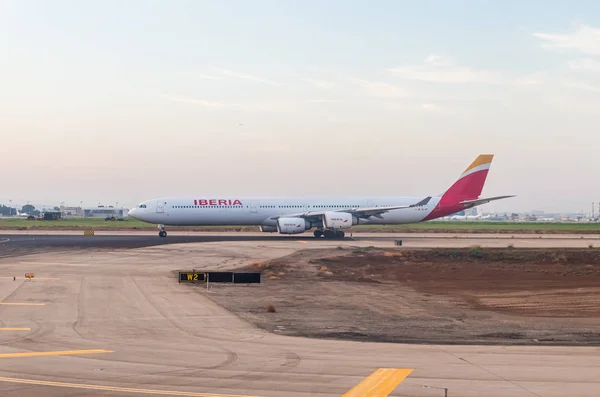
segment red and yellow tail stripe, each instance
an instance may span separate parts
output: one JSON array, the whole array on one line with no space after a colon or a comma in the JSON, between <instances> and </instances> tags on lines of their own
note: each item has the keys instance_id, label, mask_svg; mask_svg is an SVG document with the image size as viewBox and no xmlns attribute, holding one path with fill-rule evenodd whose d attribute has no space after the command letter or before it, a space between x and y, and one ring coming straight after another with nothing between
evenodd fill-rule
<instances>
[{"instance_id":1,"label":"red and yellow tail stripe","mask_svg":"<svg viewBox=\"0 0 600 397\"><path fill-rule=\"evenodd\" d=\"M482 154L477 157L464 171L461 176L461 178L465 176L474 172L482 170L486 170L490 168L494 155L492 154Z\"/></svg>"}]
</instances>

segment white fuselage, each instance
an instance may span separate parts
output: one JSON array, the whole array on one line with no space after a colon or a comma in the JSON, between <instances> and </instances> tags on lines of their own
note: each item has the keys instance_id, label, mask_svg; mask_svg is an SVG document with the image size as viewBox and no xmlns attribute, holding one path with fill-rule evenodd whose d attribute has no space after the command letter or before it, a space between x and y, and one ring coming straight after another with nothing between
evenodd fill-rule
<instances>
[{"instance_id":1,"label":"white fuselage","mask_svg":"<svg viewBox=\"0 0 600 397\"><path fill-rule=\"evenodd\" d=\"M424 197L380 197L376 198L356 197L299 197L277 198L260 197L252 198L232 198L200 199L193 197L166 197L147 201L129 212L130 216L146 222L165 225L188 226L233 225L253 225L276 226L276 220L269 217L317 211L336 211L353 208L378 207L397 205L410 205L420 201ZM398 209L381 214L380 218L361 219L359 224L396 224L420 222L433 211L440 198L432 198L427 205L419 207Z\"/></svg>"}]
</instances>

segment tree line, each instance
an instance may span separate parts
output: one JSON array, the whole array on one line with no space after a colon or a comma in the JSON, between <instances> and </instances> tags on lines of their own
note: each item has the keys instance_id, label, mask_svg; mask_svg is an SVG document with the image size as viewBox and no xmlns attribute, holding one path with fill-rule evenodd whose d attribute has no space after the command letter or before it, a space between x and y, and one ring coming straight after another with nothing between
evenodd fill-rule
<instances>
[{"instance_id":1,"label":"tree line","mask_svg":"<svg viewBox=\"0 0 600 397\"><path fill-rule=\"evenodd\" d=\"M23 206L19 212L16 208L4 205L0 205L0 216L17 216L18 212L38 217L41 213L41 211L37 209L32 204L27 204ZM60 207L54 207L54 211L60 211Z\"/></svg>"}]
</instances>

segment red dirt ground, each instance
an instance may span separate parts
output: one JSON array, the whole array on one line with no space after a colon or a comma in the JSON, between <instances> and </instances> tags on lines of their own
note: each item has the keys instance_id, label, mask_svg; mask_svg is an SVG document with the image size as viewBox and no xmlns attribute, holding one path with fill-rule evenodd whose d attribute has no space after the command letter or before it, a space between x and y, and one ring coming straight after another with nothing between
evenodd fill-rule
<instances>
[{"instance_id":1,"label":"red dirt ground","mask_svg":"<svg viewBox=\"0 0 600 397\"><path fill-rule=\"evenodd\" d=\"M284 335L391 342L436 343L600 345L600 249L593 248L577 249L464 248L452 249L375 249L356 248L349 249L305 250L267 263L255 264L251 269L262 269L263 283L244 292L237 287L215 286L208 297L261 328ZM267 312L268 305L275 307L275 312Z\"/></svg>"},{"instance_id":2,"label":"red dirt ground","mask_svg":"<svg viewBox=\"0 0 600 397\"><path fill-rule=\"evenodd\" d=\"M530 316L575 317L594 317L600 315L600 249L554 249L550 250L470 248L402 251L371 251L355 250L354 254L317 259L311 262L317 265L324 265L334 274L333 279L348 281L397 282L411 287L420 292L462 298L474 309L494 310Z\"/></svg>"}]
</instances>

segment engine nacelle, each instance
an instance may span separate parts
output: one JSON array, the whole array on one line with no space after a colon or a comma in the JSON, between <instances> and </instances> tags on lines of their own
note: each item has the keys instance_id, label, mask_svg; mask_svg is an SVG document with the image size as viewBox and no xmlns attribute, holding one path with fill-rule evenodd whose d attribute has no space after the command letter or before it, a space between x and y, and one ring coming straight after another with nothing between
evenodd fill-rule
<instances>
[{"instance_id":1,"label":"engine nacelle","mask_svg":"<svg viewBox=\"0 0 600 397\"><path fill-rule=\"evenodd\" d=\"M261 225L260 227L260 231L263 232L268 232L272 233L273 232L277 232L278 230L276 226Z\"/></svg>"},{"instance_id":2,"label":"engine nacelle","mask_svg":"<svg viewBox=\"0 0 600 397\"><path fill-rule=\"evenodd\" d=\"M306 230L310 229L310 224L308 224L304 218L279 218L277 221L277 229L280 234L297 234L302 233Z\"/></svg>"},{"instance_id":3,"label":"engine nacelle","mask_svg":"<svg viewBox=\"0 0 600 397\"><path fill-rule=\"evenodd\" d=\"M358 218L349 213L337 212L326 212L323 217L323 226L328 229L346 229L358 224L359 222Z\"/></svg>"}]
</instances>

